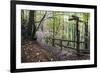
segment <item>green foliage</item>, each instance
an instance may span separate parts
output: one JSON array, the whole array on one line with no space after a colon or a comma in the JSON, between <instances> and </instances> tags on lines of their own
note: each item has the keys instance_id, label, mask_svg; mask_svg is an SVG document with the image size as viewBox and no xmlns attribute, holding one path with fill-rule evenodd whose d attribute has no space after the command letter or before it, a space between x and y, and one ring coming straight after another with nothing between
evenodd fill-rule
<instances>
[{"instance_id":1,"label":"green foliage","mask_svg":"<svg viewBox=\"0 0 100 73\"><path fill-rule=\"evenodd\" d=\"M45 36L46 41L48 42L47 38L54 38L64 40L68 40L75 41L77 40L76 29L76 22L75 20L71 21L67 20L69 19L73 16L71 15L74 15L78 17L80 17L78 18L84 22L79 22L79 28L78 28L80 32L80 41L85 41L85 37L88 37L86 36L85 35L85 23L88 23L86 24L88 27L88 36L90 31L89 28L89 23L90 25L89 20L90 15L89 13L75 12L67 12L53 11L44 11L38 10L40 11L35 11L34 22L35 20L34 24L35 22L36 27L38 27L41 20L45 13L46 12L47 12L46 16L45 17L42 21L40 25L39 29L43 28L43 32L46 33ZM22 25L27 23L29 20L28 21L29 15L29 10L22 10L21 13L21 19ZM72 43L71 41L70 46L75 46L75 43ZM49 39L49 40L52 44L52 40ZM83 45L80 46L83 47ZM89 40L89 35L88 38Z\"/></svg>"}]
</instances>

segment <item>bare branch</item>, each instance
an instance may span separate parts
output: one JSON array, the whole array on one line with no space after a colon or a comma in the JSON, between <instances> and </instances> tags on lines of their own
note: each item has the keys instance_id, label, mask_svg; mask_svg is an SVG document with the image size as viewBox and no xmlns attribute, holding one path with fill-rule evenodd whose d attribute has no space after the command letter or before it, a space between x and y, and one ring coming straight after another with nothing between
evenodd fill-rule
<instances>
[{"instance_id":1,"label":"bare branch","mask_svg":"<svg viewBox=\"0 0 100 73\"><path fill-rule=\"evenodd\" d=\"M47 12L47 10L44 15L40 21L40 22L36 30L36 32L39 28L42 22L46 16Z\"/></svg>"}]
</instances>

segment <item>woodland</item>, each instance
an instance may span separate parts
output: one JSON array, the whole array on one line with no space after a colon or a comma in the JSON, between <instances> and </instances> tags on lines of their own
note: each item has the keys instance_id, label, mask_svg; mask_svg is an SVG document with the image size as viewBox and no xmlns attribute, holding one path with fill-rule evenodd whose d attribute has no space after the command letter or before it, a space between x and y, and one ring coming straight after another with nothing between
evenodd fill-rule
<instances>
[{"instance_id":1,"label":"woodland","mask_svg":"<svg viewBox=\"0 0 100 73\"><path fill-rule=\"evenodd\" d=\"M89 60L90 58L90 21L90 14L88 13L78 12L74 12L56 11L52 11L34 10L21 10L21 61L22 63L33 62L40 62L57 61L63 61L85 60Z\"/></svg>"}]
</instances>

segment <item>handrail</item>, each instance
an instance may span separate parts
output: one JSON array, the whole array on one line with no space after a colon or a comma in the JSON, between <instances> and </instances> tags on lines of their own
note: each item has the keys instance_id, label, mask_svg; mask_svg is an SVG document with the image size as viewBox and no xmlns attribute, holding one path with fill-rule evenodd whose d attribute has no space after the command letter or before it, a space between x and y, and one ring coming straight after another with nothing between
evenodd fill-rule
<instances>
[{"instance_id":1,"label":"handrail","mask_svg":"<svg viewBox=\"0 0 100 73\"><path fill-rule=\"evenodd\" d=\"M70 40L66 40L62 39L64 40L60 39L52 38L46 38L49 39L58 40L71 42L75 42L76 44L77 41ZM78 42L81 43L86 43L88 42L80 41Z\"/></svg>"},{"instance_id":2,"label":"handrail","mask_svg":"<svg viewBox=\"0 0 100 73\"><path fill-rule=\"evenodd\" d=\"M71 42L77 43L77 41L67 40L58 39L54 38L46 38L48 39L52 39L53 43L52 45L54 46L57 45L61 47L61 52L63 48L63 47L68 48L75 50L77 50L77 48L73 47L68 47L70 41ZM61 43L64 42L68 42L66 45L66 46ZM55 40L59 40L60 42L59 43L61 44L56 43ZM81 43L86 43L88 42L80 41L78 42ZM82 51L81 48L80 51ZM85 50L84 49L84 51L85 51ZM86 49L86 51L87 51L87 50Z\"/></svg>"}]
</instances>

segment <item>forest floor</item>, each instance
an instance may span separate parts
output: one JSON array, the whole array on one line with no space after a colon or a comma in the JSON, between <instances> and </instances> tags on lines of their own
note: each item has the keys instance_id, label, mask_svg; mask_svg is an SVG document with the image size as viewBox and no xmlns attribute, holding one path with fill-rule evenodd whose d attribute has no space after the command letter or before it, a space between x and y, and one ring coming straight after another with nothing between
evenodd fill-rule
<instances>
[{"instance_id":1,"label":"forest floor","mask_svg":"<svg viewBox=\"0 0 100 73\"><path fill-rule=\"evenodd\" d=\"M46 45L41 44L35 41L33 42L34 41L25 40L23 44L22 42L21 49L21 61L22 63L33 62L41 62L54 61L58 61L73 60L86 60L90 59L90 55L88 54L82 54L79 56L77 56L77 52L75 50L69 49L64 49L61 51L60 49Z\"/></svg>"}]
</instances>

